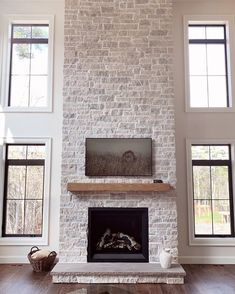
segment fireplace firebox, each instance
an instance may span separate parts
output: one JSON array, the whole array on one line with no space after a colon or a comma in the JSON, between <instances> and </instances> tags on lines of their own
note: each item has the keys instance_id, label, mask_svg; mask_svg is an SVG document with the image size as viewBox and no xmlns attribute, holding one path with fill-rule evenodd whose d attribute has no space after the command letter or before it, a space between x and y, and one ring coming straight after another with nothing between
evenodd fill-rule
<instances>
[{"instance_id":1,"label":"fireplace firebox","mask_svg":"<svg viewBox=\"0 0 235 294\"><path fill-rule=\"evenodd\" d=\"M148 208L88 208L88 249L87 262L149 262L148 241Z\"/></svg>"}]
</instances>

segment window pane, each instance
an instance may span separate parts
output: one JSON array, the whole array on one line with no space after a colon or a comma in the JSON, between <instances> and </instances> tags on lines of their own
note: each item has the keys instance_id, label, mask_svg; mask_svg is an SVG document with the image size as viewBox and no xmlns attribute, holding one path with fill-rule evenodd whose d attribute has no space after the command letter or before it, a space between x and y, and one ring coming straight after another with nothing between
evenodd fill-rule
<instances>
[{"instance_id":1,"label":"window pane","mask_svg":"<svg viewBox=\"0 0 235 294\"><path fill-rule=\"evenodd\" d=\"M193 166L193 185L194 199L211 199L211 195L210 178L210 167L208 166Z\"/></svg>"},{"instance_id":2,"label":"window pane","mask_svg":"<svg viewBox=\"0 0 235 294\"><path fill-rule=\"evenodd\" d=\"M24 204L23 200L8 200L7 203L7 207L6 226L6 234L23 234L24 220Z\"/></svg>"},{"instance_id":3,"label":"window pane","mask_svg":"<svg viewBox=\"0 0 235 294\"><path fill-rule=\"evenodd\" d=\"M10 106L15 106L26 107L28 106L29 88L29 77L27 76L12 76L11 79L11 91Z\"/></svg>"},{"instance_id":4,"label":"window pane","mask_svg":"<svg viewBox=\"0 0 235 294\"><path fill-rule=\"evenodd\" d=\"M226 41L225 26L220 24L214 25L207 25L204 24L200 25L188 25L189 49L189 72L190 84L189 82L190 90L190 107L194 108L195 107L203 108L208 107L229 107L228 102L228 95L227 82L228 74L226 70ZM209 44L212 39L213 44ZM223 44L219 44L220 41Z\"/></svg>"},{"instance_id":5,"label":"window pane","mask_svg":"<svg viewBox=\"0 0 235 294\"><path fill-rule=\"evenodd\" d=\"M189 47L189 65L190 75L206 75L207 73L206 54L206 45L202 44L190 44Z\"/></svg>"},{"instance_id":6,"label":"window pane","mask_svg":"<svg viewBox=\"0 0 235 294\"><path fill-rule=\"evenodd\" d=\"M211 44L207 45L207 51L208 69L208 75L224 75L226 74L225 65L225 49L223 44Z\"/></svg>"},{"instance_id":7,"label":"window pane","mask_svg":"<svg viewBox=\"0 0 235 294\"><path fill-rule=\"evenodd\" d=\"M43 173L44 169L43 166L28 166L27 168L27 172L26 191L26 198L33 199L42 199L43 197Z\"/></svg>"},{"instance_id":8,"label":"window pane","mask_svg":"<svg viewBox=\"0 0 235 294\"><path fill-rule=\"evenodd\" d=\"M32 26L32 38L48 38L49 28L48 26Z\"/></svg>"},{"instance_id":9,"label":"window pane","mask_svg":"<svg viewBox=\"0 0 235 294\"><path fill-rule=\"evenodd\" d=\"M222 160L228 160L229 158L229 147L225 145L226 146L210 146L210 159L219 160L219 159Z\"/></svg>"},{"instance_id":10,"label":"window pane","mask_svg":"<svg viewBox=\"0 0 235 294\"><path fill-rule=\"evenodd\" d=\"M6 158L7 180L5 188L6 194L6 206L8 210L6 215L5 224L3 231L3 235L18 235L27 236L32 234L35 235L42 235L42 218L44 191L44 170L45 148L45 144L33 145L14 145L9 144L7 147L7 155L10 155Z\"/></svg>"},{"instance_id":11,"label":"window pane","mask_svg":"<svg viewBox=\"0 0 235 294\"><path fill-rule=\"evenodd\" d=\"M202 146L191 146L192 155L192 159L194 160L207 159L211 158L209 156L209 146L205 146L201 145Z\"/></svg>"},{"instance_id":12,"label":"window pane","mask_svg":"<svg viewBox=\"0 0 235 294\"><path fill-rule=\"evenodd\" d=\"M195 234L212 234L212 220L211 205L211 201L207 200L194 200L194 204L195 220Z\"/></svg>"},{"instance_id":13,"label":"window pane","mask_svg":"<svg viewBox=\"0 0 235 294\"><path fill-rule=\"evenodd\" d=\"M31 74L33 75L37 75L42 74L47 75L48 69L48 44L32 44L31 47L32 45L31 51L32 49L31 68Z\"/></svg>"},{"instance_id":14,"label":"window pane","mask_svg":"<svg viewBox=\"0 0 235 294\"><path fill-rule=\"evenodd\" d=\"M26 146L22 145L8 145L8 159L26 159Z\"/></svg>"},{"instance_id":15,"label":"window pane","mask_svg":"<svg viewBox=\"0 0 235 294\"><path fill-rule=\"evenodd\" d=\"M42 232L42 201L32 201L26 200L25 203L26 212L25 227L24 233L27 234L41 234Z\"/></svg>"},{"instance_id":16,"label":"window pane","mask_svg":"<svg viewBox=\"0 0 235 294\"><path fill-rule=\"evenodd\" d=\"M15 26L14 24L13 29L13 38L31 38L31 26Z\"/></svg>"},{"instance_id":17,"label":"window pane","mask_svg":"<svg viewBox=\"0 0 235 294\"><path fill-rule=\"evenodd\" d=\"M13 44L12 51L12 71L11 71L13 75L16 75L29 74L30 68L30 45L28 44Z\"/></svg>"},{"instance_id":18,"label":"window pane","mask_svg":"<svg viewBox=\"0 0 235 294\"><path fill-rule=\"evenodd\" d=\"M227 98L226 81L226 77L224 76L208 76L208 81L209 101L209 107L227 107Z\"/></svg>"},{"instance_id":19,"label":"window pane","mask_svg":"<svg viewBox=\"0 0 235 294\"><path fill-rule=\"evenodd\" d=\"M228 182L229 184L228 171L228 167L226 166L212 166L211 169L212 191L212 195L213 199L229 199L229 189Z\"/></svg>"},{"instance_id":20,"label":"window pane","mask_svg":"<svg viewBox=\"0 0 235 294\"><path fill-rule=\"evenodd\" d=\"M205 31L205 27L203 26L189 26L188 29L188 35L189 39L205 39L206 36Z\"/></svg>"},{"instance_id":21,"label":"window pane","mask_svg":"<svg viewBox=\"0 0 235 294\"><path fill-rule=\"evenodd\" d=\"M209 27L211 26L207 27L206 28L206 38L209 39L224 39L224 27L218 26Z\"/></svg>"},{"instance_id":22,"label":"window pane","mask_svg":"<svg viewBox=\"0 0 235 294\"><path fill-rule=\"evenodd\" d=\"M230 208L229 201L222 201L216 200L212 202L213 204L213 222L214 234L231 234L230 212Z\"/></svg>"},{"instance_id":23,"label":"window pane","mask_svg":"<svg viewBox=\"0 0 235 294\"><path fill-rule=\"evenodd\" d=\"M23 199L25 194L25 183L26 167L24 166L9 166L8 171L8 177L7 194L8 199Z\"/></svg>"},{"instance_id":24,"label":"window pane","mask_svg":"<svg viewBox=\"0 0 235 294\"><path fill-rule=\"evenodd\" d=\"M47 94L47 76L31 76L30 87L30 106L35 107L41 106L40 107L46 106Z\"/></svg>"},{"instance_id":25,"label":"window pane","mask_svg":"<svg viewBox=\"0 0 235 294\"><path fill-rule=\"evenodd\" d=\"M27 149L27 159L45 159L45 145L42 146L38 145L40 146L34 145L29 145Z\"/></svg>"},{"instance_id":26,"label":"window pane","mask_svg":"<svg viewBox=\"0 0 235 294\"><path fill-rule=\"evenodd\" d=\"M49 25L39 24L29 25L26 24L22 25L12 25L13 31L11 42L12 49L11 60L11 68L9 86L10 86L9 97L9 106L18 107L46 107L48 103L47 104L48 63L48 49Z\"/></svg>"},{"instance_id":27,"label":"window pane","mask_svg":"<svg viewBox=\"0 0 235 294\"><path fill-rule=\"evenodd\" d=\"M195 235L221 235L232 235L230 213L230 198L231 196L229 186L230 186L229 161L231 164L229 145L199 145L197 146L192 146L192 160L193 186L195 230ZM214 166L216 160L225 160L224 165L218 165ZM198 164L196 160L200 160Z\"/></svg>"},{"instance_id":28,"label":"window pane","mask_svg":"<svg viewBox=\"0 0 235 294\"><path fill-rule=\"evenodd\" d=\"M190 79L190 106L193 107L208 107L207 81L207 77L205 76L201 77L197 76L191 76Z\"/></svg>"}]
</instances>

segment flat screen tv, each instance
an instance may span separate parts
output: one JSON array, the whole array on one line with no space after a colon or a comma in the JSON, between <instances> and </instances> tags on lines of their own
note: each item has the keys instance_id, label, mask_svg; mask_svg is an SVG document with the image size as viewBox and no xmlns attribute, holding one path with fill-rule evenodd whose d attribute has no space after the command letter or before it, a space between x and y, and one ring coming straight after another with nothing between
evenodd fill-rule
<instances>
[{"instance_id":1,"label":"flat screen tv","mask_svg":"<svg viewBox=\"0 0 235 294\"><path fill-rule=\"evenodd\" d=\"M152 176L152 138L86 138L86 151L85 174L87 176Z\"/></svg>"}]
</instances>

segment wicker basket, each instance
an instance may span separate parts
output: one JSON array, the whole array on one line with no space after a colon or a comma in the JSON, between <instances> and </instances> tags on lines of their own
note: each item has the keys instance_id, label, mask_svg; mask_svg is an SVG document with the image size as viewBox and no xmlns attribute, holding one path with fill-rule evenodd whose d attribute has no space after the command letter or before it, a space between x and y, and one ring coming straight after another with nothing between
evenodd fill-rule
<instances>
[{"instance_id":1,"label":"wicker basket","mask_svg":"<svg viewBox=\"0 0 235 294\"><path fill-rule=\"evenodd\" d=\"M37 246L33 246L28 254L28 259L33 268L33 271L37 272L50 271L53 267L55 259L57 255L58 254L54 251L50 252L50 253L48 256L38 260L32 259L32 254L40 250Z\"/></svg>"}]
</instances>

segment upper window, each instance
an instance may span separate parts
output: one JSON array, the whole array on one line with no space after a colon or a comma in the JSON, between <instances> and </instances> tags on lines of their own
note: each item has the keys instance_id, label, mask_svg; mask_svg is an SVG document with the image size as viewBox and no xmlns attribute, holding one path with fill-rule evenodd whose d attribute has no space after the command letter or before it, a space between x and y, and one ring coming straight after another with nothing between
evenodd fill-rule
<instances>
[{"instance_id":1,"label":"upper window","mask_svg":"<svg viewBox=\"0 0 235 294\"><path fill-rule=\"evenodd\" d=\"M29 19L21 20L14 18L6 20L5 35L5 45L3 53L3 58L4 62L3 66L2 83L2 107L4 111L51 111L52 101L52 81L53 39L52 35L53 31L53 17L45 17L45 20Z\"/></svg>"},{"instance_id":2,"label":"upper window","mask_svg":"<svg viewBox=\"0 0 235 294\"><path fill-rule=\"evenodd\" d=\"M23 107L46 107L47 101L48 62L48 45L49 25L12 24L11 31L10 76L9 81L8 102L8 106Z\"/></svg>"},{"instance_id":3,"label":"upper window","mask_svg":"<svg viewBox=\"0 0 235 294\"><path fill-rule=\"evenodd\" d=\"M193 198L194 226L194 237L229 237L234 236L233 213L232 178L231 155L231 145L191 145L192 163Z\"/></svg>"},{"instance_id":4,"label":"upper window","mask_svg":"<svg viewBox=\"0 0 235 294\"><path fill-rule=\"evenodd\" d=\"M232 16L204 16L190 15L184 17L185 51L185 79L186 101L186 111L196 111L209 112L213 111L217 112L222 111L235 111L232 94L234 90L234 86L231 82L231 74L233 67L232 57L230 53L233 49L233 43L231 39L233 36L233 22L234 20Z\"/></svg>"},{"instance_id":5,"label":"upper window","mask_svg":"<svg viewBox=\"0 0 235 294\"><path fill-rule=\"evenodd\" d=\"M189 25L188 29L189 47L189 60L190 106L193 107L229 107L228 79L227 58L227 48L226 44L227 40L226 33L226 29L225 25Z\"/></svg>"}]
</instances>

